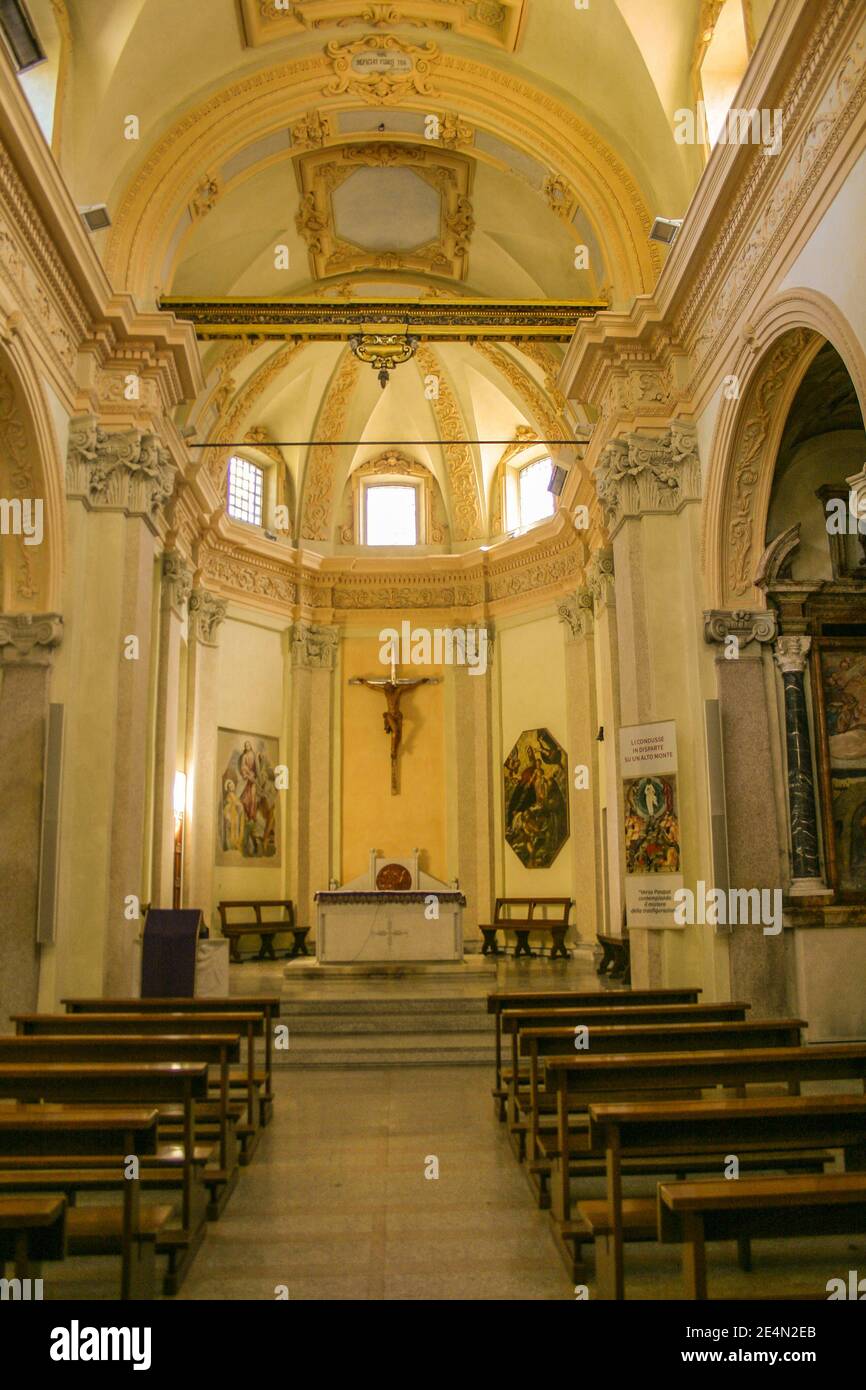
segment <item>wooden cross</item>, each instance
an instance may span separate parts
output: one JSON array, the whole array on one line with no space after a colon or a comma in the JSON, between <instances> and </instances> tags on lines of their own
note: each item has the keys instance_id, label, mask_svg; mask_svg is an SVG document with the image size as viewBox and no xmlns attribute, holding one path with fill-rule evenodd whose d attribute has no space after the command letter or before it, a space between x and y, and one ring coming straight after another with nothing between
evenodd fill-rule
<instances>
[{"instance_id":1,"label":"wooden cross","mask_svg":"<svg viewBox=\"0 0 866 1390\"><path fill-rule=\"evenodd\" d=\"M413 680L397 678L396 665L392 658L390 676L386 678L353 678L348 681L349 685L362 685L375 691L383 691L386 701L386 710L383 715L384 730L390 737L391 785L391 795L398 795L397 774L398 752L402 738L403 714L399 705L404 693L421 685L439 683L440 678L424 678Z\"/></svg>"}]
</instances>

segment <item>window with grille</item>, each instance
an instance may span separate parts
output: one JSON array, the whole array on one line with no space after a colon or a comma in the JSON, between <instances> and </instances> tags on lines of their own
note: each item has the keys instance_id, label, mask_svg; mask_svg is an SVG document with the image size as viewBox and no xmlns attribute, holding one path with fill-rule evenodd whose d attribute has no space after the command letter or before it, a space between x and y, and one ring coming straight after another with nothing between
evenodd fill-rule
<instances>
[{"instance_id":1,"label":"window with grille","mask_svg":"<svg viewBox=\"0 0 866 1390\"><path fill-rule=\"evenodd\" d=\"M263 470L245 458L234 456L229 459L228 486L228 514L234 518L261 527L263 520Z\"/></svg>"},{"instance_id":2,"label":"window with grille","mask_svg":"<svg viewBox=\"0 0 866 1390\"><path fill-rule=\"evenodd\" d=\"M410 484L375 484L364 487L364 537L366 545L397 546L409 546L418 544L417 488Z\"/></svg>"},{"instance_id":3,"label":"window with grille","mask_svg":"<svg viewBox=\"0 0 866 1390\"><path fill-rule=\"evenodd\" d=\"M552 515L554 511L554 498L548 487L551 477L552 465L550 457L544 457L522 467L518 473L518 495L520 526L525 527Z\"/></svg>"}]
</instances>

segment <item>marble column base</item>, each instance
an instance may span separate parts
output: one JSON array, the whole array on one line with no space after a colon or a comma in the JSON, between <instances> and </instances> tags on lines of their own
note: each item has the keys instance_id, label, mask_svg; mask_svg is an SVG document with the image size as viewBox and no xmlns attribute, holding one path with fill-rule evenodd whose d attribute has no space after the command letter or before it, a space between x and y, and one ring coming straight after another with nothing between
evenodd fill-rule
<instances>
[{"instance_id":1,"label":"marble column base","mask_svg":"<svg viewBox=\"0 0 866 1390\"><path fill-rule=\"evenodd\" d=\"M794 878L788 891L788 897L832 896L833 890L826 885L821 878Z\"/></svg>"}]
</instances>

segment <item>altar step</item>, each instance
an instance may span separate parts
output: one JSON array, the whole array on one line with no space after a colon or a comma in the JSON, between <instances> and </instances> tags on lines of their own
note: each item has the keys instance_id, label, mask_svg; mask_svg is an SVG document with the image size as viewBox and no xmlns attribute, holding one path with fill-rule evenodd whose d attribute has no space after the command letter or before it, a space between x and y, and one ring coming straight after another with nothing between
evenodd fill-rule
<instances>
[{"instance_id":1,"label":"altar step","mask_svg":"<svg viewBox=\"0 0 866 1390\"><path fill-rule=\"evenodd\" d=\"M485 1011L483 1000L472 998L431 999L395 998L387 999L302 1000L284 999L280 1021L289 1027L289 1048L274 1053L275 1065L290 1067L356 1067L493 1065L494 1037L491 1018Z\"/></svg>"}]
</instances>

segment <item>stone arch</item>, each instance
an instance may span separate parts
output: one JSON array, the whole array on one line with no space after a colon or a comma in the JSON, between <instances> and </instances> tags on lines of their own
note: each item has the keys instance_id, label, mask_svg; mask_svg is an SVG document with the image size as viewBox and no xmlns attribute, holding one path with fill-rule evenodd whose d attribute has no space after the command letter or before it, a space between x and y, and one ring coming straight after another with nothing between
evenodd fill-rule
<instances>
[{"instance_id":1,"label":"stone arch","mask_svg":"<svg viewBox=\"0 0 866 1390\"><path fill-rule=\"evenodd\" d=\"M728 609L765 607L765 598L754 584L755 573L765 546L765 530L777 454L791 405L809 366L826 341L833 344L854 382L862 411L866 400L866 354L848 320L825 295L804 289L771 301L756 324L744 326L742 346L728 379L737 383L737 395L732 391L722 399L708 462L703 537L709 606Z\"/></svg>"},{"instance_id":2,"label":"stone arch","mask_svg":"<svg viewBox=\"0 0 866 1390\"><path fill-rule=\"evenodd\" d=\"M60 611L65 533L63 470L54 426L35 370L22 337L13 329L0 344L0 493L11 525L19 525L18 518L31 534L0 534L0 608L7 613L40 613Z\"/></svg>"}]
</instances>

